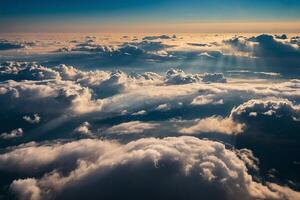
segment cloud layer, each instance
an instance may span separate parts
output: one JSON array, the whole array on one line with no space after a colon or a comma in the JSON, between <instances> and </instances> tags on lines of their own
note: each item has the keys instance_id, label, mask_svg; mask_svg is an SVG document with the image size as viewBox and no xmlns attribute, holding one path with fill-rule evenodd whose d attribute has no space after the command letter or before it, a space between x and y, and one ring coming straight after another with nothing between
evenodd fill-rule
<instances>
[{"instance_id":1,"label":"cloud layer","mask_svg":"<svg viewBox=\"0 0 300 200\"><path fill-rule=\"evenodd\" d=\"M50 199L54 197L58 199L79 199L91 194L96 198L100 197L114 199L122 196L135 199L142 198L156 198L169 197L179 199L184 197L191 198L189 192L193 191L193 197L236 199L290 199L290 194L282 187L276 184L264 185L253 180L245 164L234 151L225 148L223 144L206 140L201 140L191 137L156 139L152 138L139 140L123 145L113 142L97 140L81 140L69 143L45 145L31 144L19 147L5 154L1 155L0 160L2 169L28 171L32 168L40 170L48 165L58 168L66 166L66 161L70 168L68 173L63 173L58 170L45 174L42 178L32 178L15 180L10 187L12 192L26 199ZM175 190L177 184L181 185L180 189ZM152 186L152 193L146 193ZM293 192L296 198L299 193ZM102 190L95 188L97 184ZM141 188L136 192L136 187ZM24 161L23 157L29 157Z\"/></svg>"}]
</instances>

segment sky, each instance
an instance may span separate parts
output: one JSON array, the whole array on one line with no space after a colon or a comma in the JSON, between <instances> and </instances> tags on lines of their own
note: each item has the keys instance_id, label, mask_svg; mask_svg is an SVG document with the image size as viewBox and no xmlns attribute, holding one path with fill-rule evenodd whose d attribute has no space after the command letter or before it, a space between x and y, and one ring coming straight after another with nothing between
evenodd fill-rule
<instances>
[{"instance_id":1,"label":"sky","mask_svg":"<svg viewBox=\"0 0 300 200\"><path fill-rule=\"evenodd\" d=\"M276 0L229 1L213 0L206 1L136 0L43 0L0 0L0 200L68 200L97 199L114 200L120 199L141 200L165 199L180 200L212 199L217 200L300 200L300 13L300 2L291 0L282 1Z\"/></svg>"},{"instance_id":2,"label":"sky","mask_svg":"<svg viewBox=\"0 0 300 200\"><path fill-rule=\"evenodd\" d=\"M17 0L2 0L0 8L0 24L2 32L7 32L12 30L20 32L33 30L37 31L47 30L80 31L110 31L125 32L129 30L125 28L129 26L132 31L143 32L143 30L147 32L152 30L156 32L167 25L166 31L185 32L186 28L188 32L212 32L216 31L221 32L229 32L240 31L241 21L246 28L248 23L259 22L265 24L247 31L259 32L264 30L264 25L271 26L271 29L265 29L271 31L278 31L297 32L300 28L299 24L300 12L300 2L296 0L274 0L276 1L264 0L260 1L256 0L229 1L213 0L196 1L196 0L187 1L179 0L175 1L167 0L131 0L127 1L121 0L112 1L104 0L92 0L87 2L80 0L67 1L51 0L29 0L25 1ZM211 28L206 25L208 22L222 28L217 29ZM194 26L203 26L206 28L190 28L191 24ZM233 27L228 30L226 28L229 23ZM288 29L282 24L289 24Z\"/></svg>"}]
</instances>

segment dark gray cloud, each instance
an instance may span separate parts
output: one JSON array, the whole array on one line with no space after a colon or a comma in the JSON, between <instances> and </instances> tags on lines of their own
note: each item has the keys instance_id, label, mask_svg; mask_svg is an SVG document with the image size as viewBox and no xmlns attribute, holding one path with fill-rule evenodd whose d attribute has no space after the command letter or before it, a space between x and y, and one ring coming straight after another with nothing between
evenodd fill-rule
<instances>
[{"instance_id":1,"label":"dark gray cloud","mask_svg":"<svg viewBox=\"0 0 300 200\"><path fill-rule=\"evenodd\" d=\"M157 36L149 36L143 37L143 40L150 40L165 39L169 39L176 38L176 35L171 36L173 37L166 35L161 35Z\"/></svg>"},{"instance_id":2,"label":"dark gray cloud","mask_svg":"<svg viewBox=\"0 0 300 200\"><path fill-rule=\"evenodd\" d=\"M272 57L279 57L283 58L288 57L293 58L298 57L300 56L300 52L299 48L296 48L290 45L291 44L286 44L275 40L273 36L265 34L250 38L249 37L248 41L259 43L258 44L254 46L253 52L254 56L263 57L267 57L265 58Z\"/></svg>"},{"instance_id":3,"label":"dark gray cloud","mask_svg":"<svg viewBox=\"0 0 300 200\"><path fill-rule=\"evenodd\" d=\"M275 38L278 39L282 39L283 40L288 39L288 36L285 34L281 34L283 35L275 35Z\"/></svg>"},{"instance_id":4,"label":"dark gray cloud","mask_svg":"<svg viewBox=\"0 0 300 200\"><path fill-rule=\"evenodd\" d=\"M1 39L0 40L0 52L1 50L5 50L18 49L23 48L26 46L22 44L17 42L11 42L7 40Z\"/></svg>"}]
</instances>

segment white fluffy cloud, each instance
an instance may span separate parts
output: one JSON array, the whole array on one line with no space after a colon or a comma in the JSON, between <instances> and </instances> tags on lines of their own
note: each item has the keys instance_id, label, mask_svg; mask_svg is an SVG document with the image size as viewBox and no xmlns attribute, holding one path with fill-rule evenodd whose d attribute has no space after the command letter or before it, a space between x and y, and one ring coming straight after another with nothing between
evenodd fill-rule
<instances>
[{"instance_id":1,"label":"white fluffy cloud","mask_svg":"<svg viewBox=\"0 0 300 200\"><path fill-rule=\"evenodd\" d=\"M254 181L248 171L244 161L239 158L234 151L228 150L222 143L206 140L202 140L192 137L155 139L151 138L134 141L124 145L108 141L94 140L82 140L63 144L45 145L29 144L25 146L21 146L7 153L0 156L1 168L9 170L25 170L38 169L46 165L59 166L58 160L66 160L73 163L74 168L64 175L55 170L46 174L41 178L20 179L13 181L10 187L12 192L16 193L20 198L36 200L42 199L63 198L67 191L72 192L67 197L75 199L82 197L90 192L94 194L108 194L105 185L108 177L113 178L115 173L121 172L121 177L127 181L131 180L131 184L138 184L142 191L149 186L147 181L138 182L137 178L144 178L148 176L165 182L156 182L157 186L152 192L144 195L170 195L176 199L180 195L186 194L190 187L195 187L194 197L206 196L233 199L292 199L299 196L297 192L275 184L267 185ZM172 180L179 184L183 184L181 189L174 190L167 180ZM135 197L134 188L124 184L125 191ZM107 187L121 186L122 179L115 179L113 185L108 185ZM111 198L118 196L119 187L114 187L115 193L109 193ZM96 189L93 183L103 185L103 190ZM165 169L170 173L155 173ZM164 189L158 194L158 188ZM66 159L72 156L73 159ZM184 183L189 184L185 187ZM126 175L130 172L130 176Z\"/></svg>"},{"instance_id":2,"label":"white fluffy cloud","mask_svg":"<svg viewBox=\"0 0 300 200\"><path fill-rule=\"evenodd\" d=\"M69 111L77 113L87 112L87 111L101 108L101 101L93 101L91 92L87 87L82 87L78 84L75 84L69 81L58 81L58 80L46 82L37 82L25 81L17 82L11 80L11 81L0 83L0 100L2 105L0 109L4 110L17 109L21 112L29 112L38 113L43 112L52 113L60 113L64 111ZM26 106L22 105L26 104Z\"/></svg>"}]
</instances>

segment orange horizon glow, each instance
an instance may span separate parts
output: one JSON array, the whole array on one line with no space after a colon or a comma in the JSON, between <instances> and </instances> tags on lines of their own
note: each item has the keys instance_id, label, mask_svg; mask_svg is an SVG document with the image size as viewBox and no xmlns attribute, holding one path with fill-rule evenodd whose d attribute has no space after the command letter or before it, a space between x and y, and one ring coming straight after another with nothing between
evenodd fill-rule
<instances>
[{"instance_id":1,"label":"orange horizon glow","mask_svg":"<svg viewBox=\"0 0 300 200\"><path fill-rule=\"evenodd\" d=\"M6 29L2 29L2 33L9 32L89 32L112 33L300 33L300 21L262 21L256 22L252 21L240 22L213 22L183 22L177 23L173 22L167 23L143 23L139 22L135 23L102 23L92 22L72 23L72 22L65 24L59 22L39 23L28 24L24 23L0 24L0 27L6 27Z\"/></svg>"}]
</instances>

